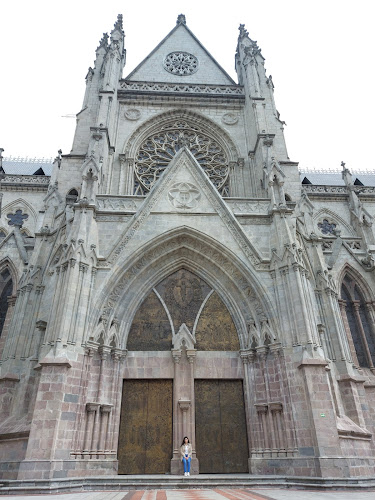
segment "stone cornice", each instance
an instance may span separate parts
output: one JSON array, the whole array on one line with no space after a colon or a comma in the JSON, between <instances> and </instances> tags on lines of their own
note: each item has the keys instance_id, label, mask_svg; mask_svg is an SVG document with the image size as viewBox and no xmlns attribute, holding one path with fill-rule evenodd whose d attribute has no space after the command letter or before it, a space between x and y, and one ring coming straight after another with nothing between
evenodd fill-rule
<instances>
[{"instance_id":1,"label":"stone cornice","mask_svg":"<svg viewBox=\"0 0 375 500\"><path fill-rule=\"evenodd\" d=\"M126 96L130 94L143 95L156 94L160 96L173 95L180 95L192 97L192 96L221 98L223 97L231 99L231 98L244 99L245 97L243 87L238 85L203 85L183 83L179 84L162 82L142 82L122 80L120 82L120 87L118 90L118 97Z\"/></svg>"},{"instance_id":2,"label":"stone cornice","mask_svg":"<svg viewBox=\"0 0 375 500\"><path fill-rule=\"evenodd\" d=\"M50 180L50 176L22 175L6 175L1 179L0 186L1 190L22 191L28 190L47 191Z\"/></svg>"}]
</instances>

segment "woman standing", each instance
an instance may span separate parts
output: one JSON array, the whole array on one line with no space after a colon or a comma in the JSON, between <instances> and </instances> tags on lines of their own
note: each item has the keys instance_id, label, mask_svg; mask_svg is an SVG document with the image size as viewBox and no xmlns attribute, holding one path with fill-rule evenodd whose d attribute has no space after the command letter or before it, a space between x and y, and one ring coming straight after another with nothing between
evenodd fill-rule
<instances>
[{"instance_id":1,"label":"woman standing","mask_svg":"<svg viewBox=\"0 0 375 500\"><path fill-rule=\"evenodd\" d=\"M188 437L184 436L182 444L180 450L182 458L182 460L184 468L184 476L190 476L190 466L192 455L192 447L188 438Z\"/></svg>"}]
</instances>

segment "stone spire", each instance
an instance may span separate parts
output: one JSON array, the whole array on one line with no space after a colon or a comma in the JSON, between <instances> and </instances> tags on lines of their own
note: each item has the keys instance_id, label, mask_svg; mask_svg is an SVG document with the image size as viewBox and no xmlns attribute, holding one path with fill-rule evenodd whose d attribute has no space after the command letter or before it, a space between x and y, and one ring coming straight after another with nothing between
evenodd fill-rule
<instances>
[{"instance_id":1,"label":"stone spire","mask_svg":"<svg viewBox=\"0 0 375 500\"><path fill-rule=\"evenodd\" d=\"M118 14L116 23L114 25L114 29L111 31L119 30L117 31L123 32L123 16L122 14Z\"/></svg>"}]
</instances>

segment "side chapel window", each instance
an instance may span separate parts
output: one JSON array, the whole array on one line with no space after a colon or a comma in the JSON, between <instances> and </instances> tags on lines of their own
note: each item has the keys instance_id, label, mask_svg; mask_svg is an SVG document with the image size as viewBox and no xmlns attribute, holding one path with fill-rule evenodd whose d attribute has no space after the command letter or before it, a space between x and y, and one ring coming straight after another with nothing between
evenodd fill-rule
<instances>
[{"instance_id":1,"label":"side chapel window","mask_svg":"<svg viewBox=\"0 0 375 500\"><path fill-rule=\"evenodd\" d=\"M12 295L13 289L13 283L8 269L4 269L0 274L0 336L1 336L3 329L5 321L8 308L8 298Z\"/></svg>"},{"instance_id":2,"label":"side chapel window","mask_svg":"<svg viewBox=\"0 0 375 500\"><path fill-rule=\"evenodd\" d=\"M373 321L374 310L372 302L366 301L363 294L355 280L348 274L346 274L342 284L340 306L344 323L355 364L361 367L366 367L375 370L375 333Z\"/></svg>"}]
</instances>

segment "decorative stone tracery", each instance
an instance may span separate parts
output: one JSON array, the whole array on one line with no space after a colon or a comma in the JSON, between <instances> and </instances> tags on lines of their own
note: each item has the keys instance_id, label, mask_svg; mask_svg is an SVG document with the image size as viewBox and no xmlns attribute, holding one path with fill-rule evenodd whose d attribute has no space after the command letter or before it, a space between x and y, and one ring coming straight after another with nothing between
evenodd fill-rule
<instances>
[{"instance_id":1,"label":"decorative stone tracery","mask_svg":"<svg viewBox=\"0 0 375 500\"><path fill-rule=\"evenodd\" d=\"M193 74L198 70L198 59L193 55L189 53L180 51L178 52L173 52L169 54L165 57L163 65L165 70L175 75L181 76L185 76Z\"/></svg>"},{"instance_id":2,"label":"decorative stone tracery","mask_svg":"<svg viewBox=\"0 0 375 500\"><path fill-rule=\"evenodd\" d=\"M189 149L219 192L224 196L229 196L229 164L227 156L220 144L211 137L200 127L183 120L177 120L163 126L160 131L149 136L141 145L137 153L135 163L135 180L134 195L144 195L150 190L178 151L185 146Z\"/></svg>"}]
</instances>

